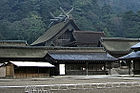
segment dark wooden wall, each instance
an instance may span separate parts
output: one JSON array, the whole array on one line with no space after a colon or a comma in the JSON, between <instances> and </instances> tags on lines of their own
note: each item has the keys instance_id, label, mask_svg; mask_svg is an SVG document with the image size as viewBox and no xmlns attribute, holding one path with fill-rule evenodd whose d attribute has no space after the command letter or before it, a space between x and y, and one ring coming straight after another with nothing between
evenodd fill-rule
<instances>
[{"instance_id":1,"label":"dark wooden wall","mask_svg":"<svg viewBox=\"0 0 140 93\"><path fill-rule=\"evenodd\" d=\"M133 70L134 74L140 74L140 59L135 59L133 62Z\"/></svg>"},{"instance_id":2,"label":"dark wooden wall","mask_svg":"<svg viewBox=\"0 0 140 93\"><path fill-rule=\"evenodd\" d=\"M53 42L54 46L64 46L70 43L74 40L72 33L73 32L67 29L65 33L63 33L60 37L56 38Z\"/></svg>"},{"instance_id":3,"label":"dark wooden wall","mask_svg":"<svg viewBox=\"0 0 140 93\"><path fill-rule=\"evenodd\" d=\"M38 78L49 77L50 75L50 69L48 68L32 67L22 67L16 68L15 66L14 71L14 77L17 78Z\"/></svg>"},{"instance_id":4,"label":"dark wooden wall","mask_svg":"<svg viewBox=\"0 0 140 93\"><path fill-rule=\"evenodd\" d=\"M105 68L105 63L99 64L90 64L92 63L88 64L88 68L86 67L86 64L84 63L80 63L82 64L66 64L66 75L87 75L87 69L88 69L88 76L89 75L99 75L108 74L108 73Z\"/></svg>"}]
</instances>

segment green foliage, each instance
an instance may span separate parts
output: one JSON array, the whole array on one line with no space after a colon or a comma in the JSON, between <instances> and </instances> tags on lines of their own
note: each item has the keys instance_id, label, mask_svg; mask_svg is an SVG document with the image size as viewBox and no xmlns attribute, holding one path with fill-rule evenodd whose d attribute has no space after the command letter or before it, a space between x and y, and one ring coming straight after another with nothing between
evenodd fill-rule
<instances>
[{"instance_id":1,"label":"green foliage","mask_svg":"<svg viewBox=\"0 0 140 93\"><path fill-rule=\"evenodd\" d=\"M140 0L98 0L99 7L100 5L102 8L103 4L105 4L110 5L114 12L118 13L122 12L120 13L126 12L130 10L134 11L138 11L140 8Z\"/></svg>"},{"instance_id":2,"label":"green foliage","mask_svg":"<svg viewBox=\"0 0 140 93\"><path fill-rule=\"evenodd\" d=\"M26 40L30 43L32 42L40 36L45 30L45 25L41 19L42 18L38 15L34 13L30 13L30 16L22 19L23 20L17 21L12 22L14 23L7 22L9 21L4 21L0 22L1 23L0 26L1 29L0 30L1 33L0 34L1 35L0 38L3 39L12 39L10 40L14 39L17 40L15 39L20 40Z\"/></svg>"},{"instance_id":3,"label":"green foliage","mask_svg":"<svg viewBox=\"0 0 140 93\"><path fill-rule=\"evenodd\" d=\"M109 36L107 37L111 36L107 28L103 28L105 29L103 30L106 36Z\"/></svg>"},{"instance_id":4,"label":"green foliage","mask_svg":"<svg viewBox=\"0 0 140 93\"><path fill-rule=\"evenodd\" d=\"M135 13L133 11L129 11L129 12L124 13L122 17L123 19L123 24L125 31L124 29L125 33L125 36L128 37L140 37L140 13L139 12Z\"/></svg>"},{"instance_id":5,"label":"green foliage","mask_svg":"<svg viewBox=\"0 0 140 93\"><path fill-rule=\"evenodd\" d=\"M46 29L47 31L47 27L50 22L49 18L51 18L50 12L51 12L56 16L58 16L61 12L59 8L60 6L66 11L70 10L73 6L74 7L74 11L72 13L73 19L74 19L81 30L83 30L104 31L107 36L113 36L134 37L140 37L140 12L136 12L131 11L123 13L116 12L115 8L111 6L115 4L114 3L118 4L116 0L114 0L112 4L107 2L111 2L111 0L107 0L105 4L105 2L99 3L100 0L1 0L0 7L0 39L19 39L26 40L30 43L37 39L41 34L43 34ZM123 1L122 3L124 3L124 0ZM127 3L129 2L128 0ZM127 5L130 6L132 5ZM119 7L118 10L119 12Z\"/></svg>"},{"instance_id":6,"label":"green foliage","mask_svg":"<svg viewBox=\"0 0 140 93\"><path fill-rule=\"evenodd\" d=\"M11 28L12 32L15 32L16 36L17 35L15 39L18 39L25 40L29 41L30 44L32 42L39 37L45 30L45 24L42 22L41 17L36 14L32 13L31 12L30 16L19 21L14 21L16 22L12 23Z\"/></svg>"}]
</instances>

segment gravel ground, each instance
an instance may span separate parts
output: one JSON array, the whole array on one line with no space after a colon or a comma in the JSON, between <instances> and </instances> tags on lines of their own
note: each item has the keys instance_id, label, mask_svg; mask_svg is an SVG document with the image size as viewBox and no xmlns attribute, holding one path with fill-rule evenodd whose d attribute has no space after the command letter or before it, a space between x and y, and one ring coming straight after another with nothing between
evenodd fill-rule
<instances>
[{"instance_id":1,"label":"gravel ground","mask_svg":"<svg viewBox=\"0 0 140 93\"><path fill-rule=\"evenodd\" d=\"M47 89L46 85L47 86L49 86L49 89L52 84L54 88L55 87L57 86L57 88L52 89L52 87L51 88L51 92L43 92L46 93L139 93L140 89L140 78L139 76L135 77L129 76L111 76L102 75L98 76L57 76L49 78L42 78L18 79L0 79L0 93L25 93L25 87L31 85L35 86L37 85L41 88L42 85L44 89ZM118 87L118 85L113 85L113 87L112 88L112 84L116 84L114 83L121 85L121 87ZM70 84L73 86L66 87L64 87L68 85ZM138 83L138 85L134 84L133 85L130 83ZM94 84L94 86L89 85L91 84ZM87 84L83 86L80 86L84 84ZM124 83L128 83L127 84L123 85ZM58 88L59 84L61 87ZM36 92L34 93L38 93L40 92ZM77 85L78 83L80 85ZM75 87L76 84L77 86ZM53 90L56 89L58 90ZM105 84L107 85L104 85ZM61 86L62 85L64 86ZM72 87L74 88L71 88ZM99 87L101 88L98 88Z\"/></svg>"},{"instance_id":2,"label":"gravel ground","mask_svg":"<svg viewBox=\"0 0 140 93\"><path fill-rule=\"evenodd\" d=\"M28 79L0 79L0 86L19 86L34 85L42 85L57 84L70 84L85 83L96 83L111 82L140 82L140 77L134 77L122 76L124 77L120 76L107 76L101 75L103 76L57 76L49 78L34 78L30 79L32 78Z\"/></svg>"}]
</instances>

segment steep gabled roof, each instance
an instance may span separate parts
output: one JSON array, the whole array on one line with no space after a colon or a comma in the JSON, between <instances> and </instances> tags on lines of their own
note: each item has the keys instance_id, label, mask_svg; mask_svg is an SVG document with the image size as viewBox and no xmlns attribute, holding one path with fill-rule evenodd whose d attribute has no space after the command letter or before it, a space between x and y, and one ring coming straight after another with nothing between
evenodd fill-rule
<instances>
[{"instance_id":1,"label":"steep gabled roof","mask_svg":"<svg viewBox=\"0 0 140 93\"><path fill-rule=\"evenodd\" d=\"M124 55L127 54L131 52L131 46L135 45L136 44L140 41L138 38L127 38L115 37L117 38L111 37L102 37L101 39L101 43L108 52L114 54L119 54L122 55L120 54Z\"/></svg>"},{"instance_id":2,"label":"steep gabled roof","mask_svg":"<svg viewBox=\"0 0 140 93\"><path fill-rule=\"evenodd\" d=\"M42 43L51 39L52 38L67 26L70 24L72 24L76 30L79 30L78 26L76 25L72 19L69 20L68 19L65 23L64 21L56 24L51 27L41 36L35 41L30 45L36 45Z\"/></svg>"},{"instance_id":3,"label":"steep gabled roof","mask_svg":"<svg viewBox=\"0 0 140 93\"><path fill-rule=\"evenodd\" d=\"M74 31L73 34L76 41L76 43L80 45L81 43L81 45L85 44L89 45L87 44L94 45L94 47L97 47L98 45L98 43L102 36L103 38L105 36L104 32L100 32L90 31Z\"/></svg>"}]
</instances>

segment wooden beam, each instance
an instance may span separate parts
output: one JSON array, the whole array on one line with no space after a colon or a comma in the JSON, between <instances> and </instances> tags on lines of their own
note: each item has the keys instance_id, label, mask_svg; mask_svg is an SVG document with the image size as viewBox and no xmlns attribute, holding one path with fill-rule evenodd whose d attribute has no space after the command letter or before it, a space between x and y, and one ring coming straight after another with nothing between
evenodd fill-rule
<instances>
[{"instance_id":1,"label":"wooden beam","mask_svg":"<svg viewBox=\"0 0 140 93\"><path fill-rule=\"evenodd\" d=\"M86 60L86 74L88 77L88 62Z\"/></svg>"}]
</instances>

